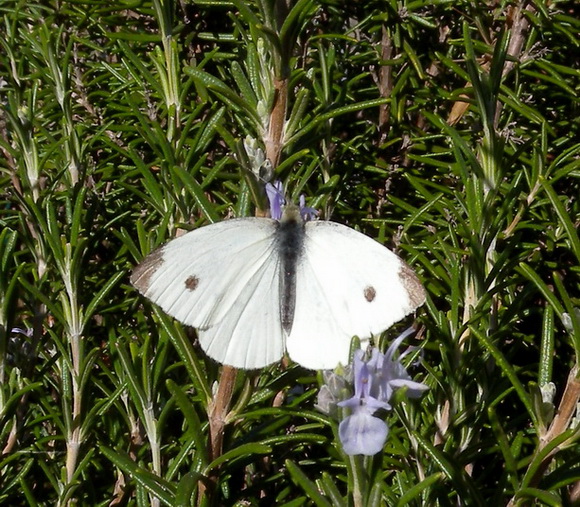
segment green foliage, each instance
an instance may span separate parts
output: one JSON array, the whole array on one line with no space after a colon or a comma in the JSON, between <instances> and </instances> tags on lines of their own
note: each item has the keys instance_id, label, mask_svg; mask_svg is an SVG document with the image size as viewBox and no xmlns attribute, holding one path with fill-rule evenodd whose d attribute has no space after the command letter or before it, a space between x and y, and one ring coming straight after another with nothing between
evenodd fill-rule
<instances>
[{"instance_id":1,"label":"green foliage","mask_svg":"<svg viewBox=\"0 0 580 507\"><path fill-rule=\"evenodd\" d=\"M579 24L570 1L517 4L457 1L316 2L312 0L87 2L51 1L34 3L6 0L0 6L0 370L0 503L4 505L191 505L470 505L571 504L580 500L580 469L576 406L579 400L580 294L578 69L572 66ZM266 202L252 173L270 171L283 180L295 201L302 193L323 216L356 227L397 250L418 272L430 296L417 319L425 329L418 378L432 389L420 400L397 402L384 455L348 458L341 451L335 423L313 409L319 384L314 374L294 365L274 365L259 372L227 371L203 356L193 333L143 300L129 284L128 273L147 253L182 231L234 215L263 214Z\"/></svg>"}]
</instances>

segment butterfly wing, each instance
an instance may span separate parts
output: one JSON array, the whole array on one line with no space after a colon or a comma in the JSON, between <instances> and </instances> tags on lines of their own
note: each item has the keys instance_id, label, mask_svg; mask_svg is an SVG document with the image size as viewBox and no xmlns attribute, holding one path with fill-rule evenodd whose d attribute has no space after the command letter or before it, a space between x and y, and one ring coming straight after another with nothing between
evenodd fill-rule
<instances>
[{"instance_id":1,"label":"butterfly wing","mask_svg":"<svg viewBox=\"0 0 580 507\"><path fill-rule=\"evenodd\" d=\"M329 369L348 362L350 342L353 336L365 339L386 329L425 302L424 289L411 269L395 254L371 238L343 225L326 221L315 221L305 223L305 236L302 256L296 270L296 305L293 325L287 340L287 350L292 359L304 366L315 369Z\"/></svg>"},{"instance_id":2,"label":"butterfly wing","mask_svg":"<svg viewBox=\"0 0 580 507\"><path fill-rule=\"evenodd\" d=\"M222 363L241 368L259 368L279 360L284 354L285 340L280 317L280 260L275 248L277 221L261 218L240 218L221 222L197 229L169 242L148 256L132 273L131 282L144 295L182 323L197 328L201 347L212 358Z\"/></svg>"}]
</instances>

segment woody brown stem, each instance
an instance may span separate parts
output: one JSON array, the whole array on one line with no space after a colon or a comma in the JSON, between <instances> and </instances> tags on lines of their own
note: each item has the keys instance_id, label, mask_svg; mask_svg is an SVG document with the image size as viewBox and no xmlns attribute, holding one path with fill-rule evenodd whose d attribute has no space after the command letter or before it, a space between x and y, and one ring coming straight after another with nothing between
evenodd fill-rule
<instances>
[{"instance_id":1,"label":"woody brown stem","mask_svg":"<svg viewBox=\"0 0 580 507\"><path fill-rule=\"evenodd\" d=\"M576 411L580 397L580 380L578 377L578 366L575 366L570 372L566 386L556 414L547 432L540 440L540 449L544 448L551 441L563 432L567 430Z\"/></svg>"},{"instance_id":2,"label":"woody brown stem","mask_svg":"<svg viewBox=\"0 0 580 507\"><path fill-rule=\"evenodd\" d=\"M569 429L572 420L580 400L580 380L578 377L578 364L570 372L565 389L556 414L547 432L541 436L536 455L542 451L547 446L556 438ZM554 458L568 440L551 450L548 455L543 458L534 475L526 487L537 487L537 486ZM513 506L517 504L515 497L510 500L508 506Z\"/></svg>"},{"instance_id":3,"label":"woody brown stem","mask_svg":"<svg viewBox=\"0 0 580 507\"><path fill-rule=\"evenodd\" d=\"M265 140L266 154L273 167L277 167L280 161L281 153L284 146L284 142L283 137L286 114L288 95L288 80L275 78L274 81L275 95L273 108L270 114L268 134Z\"/></svg>"},{"instance_id":4,"label":"woody brown stem","mask_svg":"<svg viewBox=\"0 0 580 507\"><path fill-rule=\"evenodd\" d=\"M209 416L209 432L208 461L211 462L223 454L223 447L224 433L231 402L237 373L237 369L230 366L224 365L221 374L216 394L213 399L209 404L208 410ZM206 482L200 482L199 486L198 505L209 491L207 490L213 490L217 484L218 470L214 469L209 472Z\"/></svg>"},{"instance_id":5,"label":"woody brown stem","mask_svg":"<svg viewBox=\"0 0 580 507\"><path fill-rule=\"evenodd\" d=\"M386 98L390 97L393 87L393 68L391 64L386 65L382 62L379 75L379 90L381 98ZM380 145L386 140L390 126L390 104L386 103L379 106L379 119ZM381 60L385 61L393 59L393 42L386 28L382 26L381 55Z\"/></svg>"}]
</instances>

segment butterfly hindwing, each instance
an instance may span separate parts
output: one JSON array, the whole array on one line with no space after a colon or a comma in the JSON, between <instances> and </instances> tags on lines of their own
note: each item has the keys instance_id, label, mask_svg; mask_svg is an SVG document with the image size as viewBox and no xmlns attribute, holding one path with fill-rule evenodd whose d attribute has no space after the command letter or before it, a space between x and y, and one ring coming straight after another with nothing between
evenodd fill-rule
<instances>
[{"instance_id":1,"label":"butterfly hindwing","mask_svg":"<svg viewBox=\"0 0 580 507\"><path fill-rule=\"evenodd\" d=\"M279 360L286 349L280 319L280 261L275 249L277 224L274 220L254 218L240 218L221 222L194 230L168 243L148 256L133 272L131 281L143 294L180 322L196 328L202 348L212 358L222 363L241 368L258 368Z\"/></svg>"},{"instance_id":2,"label":"butterfly hindwing","mask_svg":"<svg viewBox=\"0 0 580 507\"><path fill-rule=\"evenodd\" d=\"M315 369L334 368L338 362L347 363L351 338L356 335L362 339L369 338L371 334L380 333L421 305L425 299L424 290L411 269L396 255L374 240L341 224L324 221L315 221L305 223L305 235L302 255L296 271L296 305L293 325L287 341L287 349L291 358L304 366Z\"/></svg>"}]
</instances>

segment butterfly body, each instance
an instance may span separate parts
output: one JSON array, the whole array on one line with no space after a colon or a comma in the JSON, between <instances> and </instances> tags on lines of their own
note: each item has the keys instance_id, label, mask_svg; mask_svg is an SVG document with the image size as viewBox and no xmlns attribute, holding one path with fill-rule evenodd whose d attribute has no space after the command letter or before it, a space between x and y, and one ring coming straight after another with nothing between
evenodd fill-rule
<instances>
[{"instance_id":1,"label":"butterfly body","mask_svg":"<svg viewBox=\"0 0 580 507\"><path fill-rule=\"evenodd\" d=\"M303 254L305 224L300 216L298 208L288 209L278 224L278 230L276 234L277 240L276 248L280 256L282 262L281 271L281 285L280 289L281 297L281 320L282 326L286 333L290 333L294 317L294 313L296 297L296 267Z\"/></svg>"},{"instance_id":2,"label":"butterfly body","mask_svg":"<svg viewBox=\"0 0 580 507\"><path fill-rule=\"evenodd\" d=\"M133 272L130 280L139 291L176 319L197 329L201 346L208 355L220 362L242 368L259 368L279 360L286 350L291 358L308 368L319 369L334 368L340 362L347 364L351 338L356 335L363 340L386 329L422 304L425 299L424 290L411 269L396 255L374 240L341 224L325 221L303 221L297 208L289 205L280 221L264 218L238 218L202 227L168 243L148 256Z\"/></svg>"}]
</instances>

